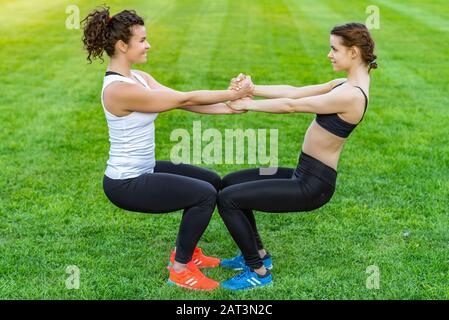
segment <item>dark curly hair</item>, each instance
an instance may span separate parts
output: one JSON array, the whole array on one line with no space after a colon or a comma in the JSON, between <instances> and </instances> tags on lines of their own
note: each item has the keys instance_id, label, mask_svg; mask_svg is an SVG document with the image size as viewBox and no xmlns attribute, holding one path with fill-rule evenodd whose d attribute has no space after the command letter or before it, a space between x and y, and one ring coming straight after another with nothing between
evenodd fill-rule
<instances>
[{"instance_id":1,"label":"dark curly hair","mask_svg":"<svg viewBox=\"0 0 449 320\"><path fill-rule=\"evenodd\" d=\"M115 44L118 40L122 40L127 44L132 36L132 27L136 25L144 26L144 22L142 18L136 14L135 10L124 10L114 16L110 17L109 7L104 6L91 12L82 22L84 22L83 27L84 35L82 40L88 55L87 59L91 64L93 59L99 58L103 63L103 54L105 50L109 57L114 56Z\"/></svg>"},{"instance_id":2,"label":"dark curly hair","mask_svg":"<svg viewBox=\"0 0 449 320\"><path fill-rule=\"evenodd\" d=\"M331 35L336 35L341 37L344 46L348 47L357 46L361 51L362 59L369 67L369 71L372 69L376 69L378 66L376 61L377 57L374 53L375 44L373 39L369 31L365 25L360 23L347 23L347 24L336 26L331 30Z\"/></svg>"}]
</instances>

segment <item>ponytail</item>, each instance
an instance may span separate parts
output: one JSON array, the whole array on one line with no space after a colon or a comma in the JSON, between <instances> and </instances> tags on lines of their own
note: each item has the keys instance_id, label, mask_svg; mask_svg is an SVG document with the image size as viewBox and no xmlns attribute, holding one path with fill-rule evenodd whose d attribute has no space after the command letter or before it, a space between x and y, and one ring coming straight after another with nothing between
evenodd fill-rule
<instances>
[{"instance_id":1,"label":"ponytail","mask_svg":"<svg viewBox=\"0 0 449 320\"><path fill-rule=\"evenodd\" d=\"M132 35L132 27L136 25L144 25L143 19L132 10L124 10L117 14L111 17L110 14L109 7L104 6L91 12L82 22L84 22L83 27L84 33L83 40L84 48L88 54L87 59L91 64L94 59L99 58L103 63L103 54L105 50L109 57L113 57L115 50L115 45L118 40L128 43Z\"/></svg>"},{"instance_id":2,"label":"ponytail","mask_svg":"<svg viewBox=\"0 0 449 320\"><path fill-rule=\"evenodd\" d=\"M109 12L109 7L104 7L98 10L97 9L92 12L83 20L84 24L83 26L84 34L83 41L84 45L84 49L89 53L87 59L91 64L93 59L99 58L103 63L103 58L102 58L104 50L108 43L107 38L107 27L110 22L111 18Z\"/></svg>"}]
</instances>

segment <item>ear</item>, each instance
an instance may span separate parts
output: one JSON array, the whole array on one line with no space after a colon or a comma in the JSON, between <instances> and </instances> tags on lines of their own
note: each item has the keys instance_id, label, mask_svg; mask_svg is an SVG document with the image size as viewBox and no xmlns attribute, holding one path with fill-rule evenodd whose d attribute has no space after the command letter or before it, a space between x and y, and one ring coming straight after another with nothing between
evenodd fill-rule
<instances>
[{"instance_id":1,"label":"ear","mask_svg":"<svg viewBox=\"0 0 449 320\"><path fill-rule=\"evenodd\" d=\"M129 46L124 41L120 40L118 40L116 44L116 47L120 52L125 53L127 52Z\"/></svg>"},{"instance_id":2,"label":"ear","mask_svg":"<svg viewBox=\"0 0 449 320\"><path fill-rule=\"evenodd\" d=\"M357 47L356 46L352 46L350 49L350 54L352 59L354 59L358 57L359 55L360 57L360 49Z\"/></svg>"}]
</instances>

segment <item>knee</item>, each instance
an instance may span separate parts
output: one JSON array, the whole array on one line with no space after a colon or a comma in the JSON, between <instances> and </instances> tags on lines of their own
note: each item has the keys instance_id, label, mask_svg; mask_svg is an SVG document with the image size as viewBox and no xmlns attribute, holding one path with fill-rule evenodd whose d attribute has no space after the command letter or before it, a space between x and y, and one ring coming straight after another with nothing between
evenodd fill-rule
<instances>
[{"instance_id":1,"label":"knee","mask_svg":"<svg viewBox=\"0 0 449 320\"><path fill-rule=\"evenodd\" d=\"M211 177L211 181L210 182L215 189L217 193L218 192L223 188L222 185L222 180L220 176L216 173L214 172Z\"/></svg>"},{"instance_id":2,"label":"knee","mask_svg":"<svg viewBox=\"0 0 449 320\"><path fill-rule=\"evenodd\" d=\"M203 190L201 192L202 196L202 200L201 203L203 206L214 207L215 207L217 200L217 190L210 184L205 182Z\"/></svg>"},{"instance_id":3,"label":"knee","mask_svg":"<svg viewBox=\"0 0 449 320\"><path fill-rule=\"evenodd\" d=\"M215 191L218 192L222 187L222 180L220 176L214 171L208 169L202 168L201 175L202 176L197 176L196 178L207 182L214 187Z\"/></svg>"},{"instance_id":4,"label":"knee","mask_svg":"<svg viewBox=\"0 0 449 320\"><path fill-rule=\"evenodd\" d=\"M321 207L328 203L331 200L334 193L335 189L334 189L330 191L325 193L322 193L320 197L319 203L319 207Z\"/></svg>"},{"instance_id":5,"label":"knee","mask_svg":"<svg viewBox=\"0 0 449 320\"><path fill-rule=\"evenodd\" d=\"M225 208L233 207L235 206L233 200L233 194L231 190L229 188L225 188L220 191L217 196L217 204L219 208Z\"/></svg>"},{"instance_id":6,"label":"knee","mask_svg":"<svg viewBox=\"0 0 449 320\"><path fill-rule=\"evenodd\" d=\"M230 173L226 175L221 179L221 189L225 189L227 187L232 185L233 184L232 179L232 173Z\"/></svg>"}]
</instances>

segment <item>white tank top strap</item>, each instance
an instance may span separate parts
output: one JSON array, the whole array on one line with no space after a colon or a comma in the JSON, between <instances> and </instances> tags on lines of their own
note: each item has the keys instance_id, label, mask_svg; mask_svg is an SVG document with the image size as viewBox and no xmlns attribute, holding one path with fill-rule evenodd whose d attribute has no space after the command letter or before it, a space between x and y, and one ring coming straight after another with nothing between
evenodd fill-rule
<instances>
[{"instance_id":1,"label":"white tank top strap","mask_svg":"<svg viewBox=\"0 0 449 320\"><path fill-rule=\"evenodd\" d=\"M116 81L120 81L134 84L137 82L136 81L127 77L117 74L110 74L104 77L103 87L103 90L110 84ZM151 89L148 84L142 76L138 74L135 70L131 70L132 75L137 79L139 83L145 86L146 88Z\"/></svg>"},{"instance_id":2,"label":"white tank top strap","mask_svg":"<svg viewBox=\"0 0 449 320\"><path fill-rule=\"evenodd\" d=\"M136 83L133 80L123 76L114 74L109 74L111 75L105 76L103 84L103 89L113 82L118 81L130 83Z\"/></svg>"},{"instance_id":3,"label":"white tank top strap","mask_svg":"<svg viewBox=\"0 0 449 320\"><path fill-rule=\"evenodd\" d=\"M151 89L148 84L143 77L136 72L134 71L136 70L131 70L132 74L138 79L140 83L144 85L146 88Z\"/></svg>"}]
</instances>

